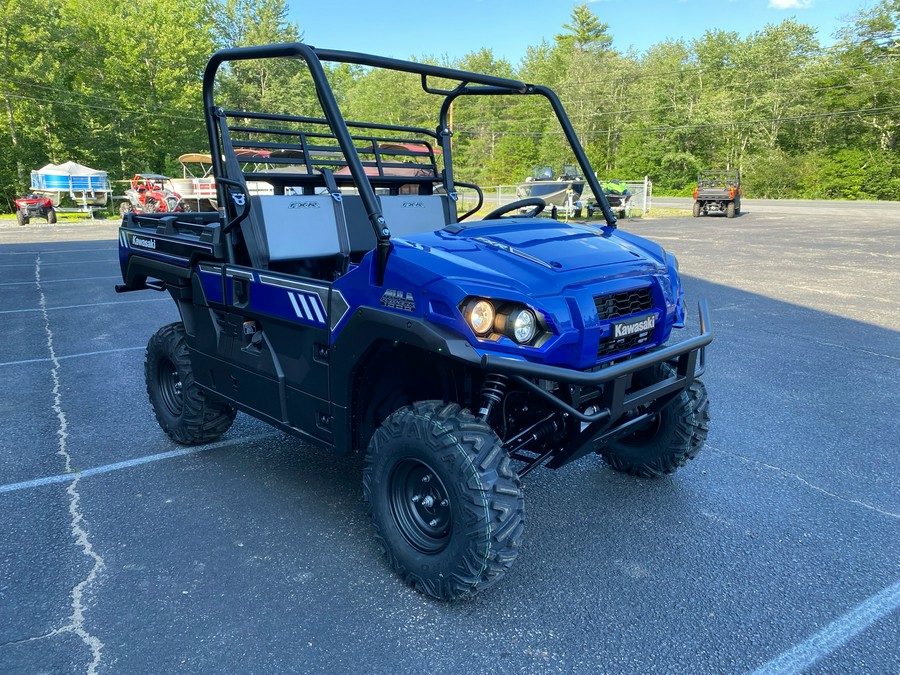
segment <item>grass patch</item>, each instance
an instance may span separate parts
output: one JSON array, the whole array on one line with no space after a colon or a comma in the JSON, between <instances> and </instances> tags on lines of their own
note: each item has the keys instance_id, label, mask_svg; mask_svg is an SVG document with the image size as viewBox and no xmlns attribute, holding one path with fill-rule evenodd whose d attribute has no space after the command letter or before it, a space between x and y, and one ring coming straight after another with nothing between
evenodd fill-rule
<instances>
[{"instance_id":1,"label":"grass patch","mask_svg":"<svg viewBox=\"0 0 900 675\"><path fill-rule=\"evenodd\" d=\"M91 220L90 214L81 212L64 212L56 211L57 222L62 223L70 222L87 221ZM99 211L94 213L94 220L107 219L111 217L107 211ZM0 221L16 221L16 216L13 212L12 214L0 214ZM32 223L42 223L46 224L46 220L39 217L32 217Z\"/></svg>"},{"instance_id":2,"label":"grass patch","mask_svg":"<svg viewBox=\"0 0 900 675\"><path fill-rule=\"evenodd\" d=\"M645 219L654 219L674 217L686 217L692 215L692 211L688 209L661 207L652 207L648 213L641 216Z\"/></svg>"}]
</instances>

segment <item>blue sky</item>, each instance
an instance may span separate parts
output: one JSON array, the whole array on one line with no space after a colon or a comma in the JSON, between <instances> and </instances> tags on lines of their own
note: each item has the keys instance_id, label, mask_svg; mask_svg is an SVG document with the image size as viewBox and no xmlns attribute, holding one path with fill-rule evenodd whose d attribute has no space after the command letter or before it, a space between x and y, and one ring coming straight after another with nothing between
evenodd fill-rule
<instances>
[{"instance_id":1,"label":"blue sky","mask_svg":"<svg viewBox=\"0 0 900 675\"><path fill-rule=\"evenodd\" d=\"M288 0L291 20L299 24L306 42L317 47L366 52L399 58L424 55L458 57L484 47L492 48L496 56L506 58L516 65L524 54L526 46L538 44L542 38L551 39L569 19L573 7L580 3L556 0L456 0L449 2L422 0L339 0L333 3L316 0ZM745 35L791 17L818 29L818 37L825 46L833 43L832 35L844 19L875 0L765 0L595 0L587 4L600 19L608 24L617 49L624 51L633 46L639 53L668 38L697 39L708 29L721 29Z\"/></svg>"}]
</instances>

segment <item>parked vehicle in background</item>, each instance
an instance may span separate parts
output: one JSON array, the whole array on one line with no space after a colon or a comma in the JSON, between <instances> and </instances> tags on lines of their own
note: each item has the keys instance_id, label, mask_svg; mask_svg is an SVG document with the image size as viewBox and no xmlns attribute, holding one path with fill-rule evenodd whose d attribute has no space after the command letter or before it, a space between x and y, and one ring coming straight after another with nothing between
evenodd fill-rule
<instances>
[{"instance_id":1,"label":"parked vehicle in background","mask_svg":"<svg viewBox=\"0 0 900 675\"><path fill-rule=\"evenodd\" d=\"M600 182L602 189L611 209L620 217L625 218L630 218L633 210L633 196L631 192L623 181L618 179Z\"/></svg>"},{"instance_id":2,"label":"parked vehicle in background","mask_svg":"<svg viewBox=\"0 0 900 675\"><path fill-rule=\"evenodd\" d=\"M126 200L120 204L119 210L122 215L131 212L141 213L172 212L183 210L182 200L180 195L176 192L170 178L159 174L135 174L131 182L131 187L125 191Z\"/></svg>"},{"instance_id":3,"label":"parked vehicle in background","mask_svg":"<svg viewBox=\"0 0 900 675\"><path fill-rule=\"evenodd\" d=\"M562 209L567 216L581 217L582 206L580 199L585 187L585 182L577 166L569 164L563 164L561 173L556 174L551 166L539 166L534 168L531 176L526 177L525 181L516 185L516 195L518 199L523 199L536 197L543 199L546 204L551 207L551 212L554 218L558 209Z\"/></svg>"},{"instance_id":4,"label":"parked vehicle in background","mask_svg":"<svg viewBox=\"0 0 900 675\"><path fill-rule=\"evenodd\" d=\"M716 171L703 171L699 172L697 184L693 194L694 199L693 212L694 217L716 213L725 213L726 217L731 218L740 213L742 191L740 173L736 170L720 170Z\"/></svg>"},{"instance_id":5,"label":"parked vehicle in background","mask_svg":"<svg viewBox=\"0 0 900 675\"><path fill-rule=\"evenodd\" d=\"M578 166L564 164L561 173L557 175L551 166L540 166L533 169L532 175L527 177L525 181L516 186L517 197L520 199L532 197L540 197L549 205L564 206L569 198L579 199L584 189L585 181L579 174Z\"/></svg>"},{"instance_id":6,"label":"parked vehicle in background","mask_svg":"<svg viewBox=\"0 0 900 675\"><path fill-rule=\"evenodd\" d=\"M49 224L53 224L57 222L57 215L51 198L41 196L34 194L30 194L23 198L15 199L17 224L24 226L29 224L31 218L45 218Z\"/></svg>"}]
</instances>

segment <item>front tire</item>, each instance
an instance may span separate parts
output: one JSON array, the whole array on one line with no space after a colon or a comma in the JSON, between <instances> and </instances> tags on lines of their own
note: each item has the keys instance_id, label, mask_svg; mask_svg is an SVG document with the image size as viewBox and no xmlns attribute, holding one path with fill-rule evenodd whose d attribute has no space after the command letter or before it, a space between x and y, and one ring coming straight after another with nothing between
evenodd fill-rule
<instances>
[{"instance_id":1,"label":"front tire","mask_svg":"<svg viewBox=\"0 0 900 675\"><path fill-rule=\"evenodd\" d=\"M22 210L16 210L16 216L17 224L20 226L25 226L29 224L29 219Z\"/></svg>"},{"instance_id":2,"label":"front tire","mask_svg":"<svg viewBox=\"0 0 900 675\"><path fill-rule=\"evenodd\" d=\"M50 208L47 213L47 220L48 224L57 224L57 214L54 208Z\"/></svg>"},{"instance_id":3,"label":"front tire","mask_svg":"<svg viewBox=\"0 0 900 675\"><path fill-rule=\"evenodd\" d=\"M129 201L124 201L120 203L118 210L120 215L123 216L133 211L133 206Z\"/></svg>"},{"instance_id":4,"label":"front tire","mask_svg":"<svg viewBox=\"0 0 900 675\"><path fill-rule=\"evenodd\" d=\"M195 445L216 441L229 429L236 415L236 410L226 403L211 399L196 385L187 347L183 323L175 323L162 327L150 340L147 347L145 363L145 375L147 391L157 420L163 430L176 442L186 445Z\"/></svg>"},{"instance_id":5,"label":"front tire","mask_svg":"<svg viewBox=\"0 0 900 675\"><path fill-rule=\"evenodd\" d=\"M696 456L705 442L709 427L709 402L706 388L700 380L694 380L692 384L638 430L608 443L601 451L603 458L613 469L635 476L650 478L671 474ZM668 378L676 371L669 364L663 363L635 374L633 387L637 389Z\"/></svg>"},{"instance_id":6,"label":"front tire","mask_svg":"<svg viewBox=\"0 0 900 675\"><path fill-rule=\"evenodd\" d=\"M504 575L519 553L524 525L524 499L520 482L501 443L491 428L458 405L426 400L401 408L389 416L373 435L366 454L363 481L364 496L376 530L376 538L394 570L416 590L439 599L457 599L492 585Z\"/></svg>"}]
</instances>

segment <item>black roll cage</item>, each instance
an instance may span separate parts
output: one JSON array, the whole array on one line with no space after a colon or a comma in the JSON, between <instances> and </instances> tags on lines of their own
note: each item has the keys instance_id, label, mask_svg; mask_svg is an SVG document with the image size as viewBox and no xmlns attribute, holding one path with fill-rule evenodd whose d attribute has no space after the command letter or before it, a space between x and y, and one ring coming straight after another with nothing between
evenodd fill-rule
<instances>
[{"instance_id":1,"label":"black roll cage","mask_svg":"<svg viewBox=\"0 0 900 675\"><path fill-rule=\"evenodd\" d=\"M351 178L357 188L376 237L377 283L381 283L390 250L390 231L354 142L360 138L351 135L349 127L388 131L401 131L426 135L438 141L443 155L444 171L439 175L424 177L402 176L402 183L441 183L452 201L458 200L453 175L451 132L448 120L450 107L456 98L466 95L541 95L548 99L588 184L597 199L607 225L615 228L616 220L560 100L551 89L511 79L362 53L316 48L300 42L219 50L213 54L205 69L203 80L204 111L219 204L226 210L223 232L227 233L250 214L249 195L244 172L232 148L227 119L233 117L258 120L315 122L329 127L344 156ZM322 65L323 60L420 74L423 91L445 97L440 109L439 124L435 132L419 128L345 121L341 113ZM325 119L223 110L215 104L214 83L219 68L223 63L268 58L300 58L307 64ZM432 88L428 83L429 77L459 81L459 85L449 90ZM226 237L229 261L235 262L231 237ZM307 139L317 134L299 134L302 148L306 148ZM312 168L307 155L305 162L308 169ZM261 179L258 175L250 174L246 177ZM245 132L253 127L241 127ZM380 162L376 149L376 161Z\"/></svg>"}]
</instances>

